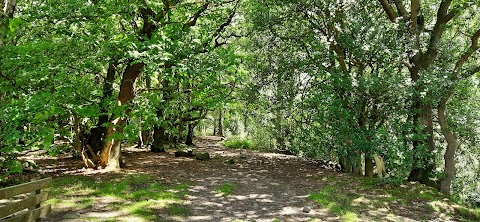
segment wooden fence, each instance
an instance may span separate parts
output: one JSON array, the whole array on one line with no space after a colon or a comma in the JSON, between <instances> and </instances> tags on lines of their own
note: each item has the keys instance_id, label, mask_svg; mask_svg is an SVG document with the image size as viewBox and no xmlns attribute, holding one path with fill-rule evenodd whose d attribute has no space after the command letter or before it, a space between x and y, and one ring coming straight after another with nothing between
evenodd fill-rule
<instances>
[{"instance_id":1,"label":"wooden fence","mask_svg":"<svg viewBox=\"0 0 480 222\"><path fill-rule=\"evenodd\" d=\"M50 186L52 178L47 178L1 189L0 190L0 222L23 222L40 221L40 218L45 218L51 211L51 205L43 205L41 203L51 198L50 197L49 193L41 190Z\"/></svg>"}]
</instances>

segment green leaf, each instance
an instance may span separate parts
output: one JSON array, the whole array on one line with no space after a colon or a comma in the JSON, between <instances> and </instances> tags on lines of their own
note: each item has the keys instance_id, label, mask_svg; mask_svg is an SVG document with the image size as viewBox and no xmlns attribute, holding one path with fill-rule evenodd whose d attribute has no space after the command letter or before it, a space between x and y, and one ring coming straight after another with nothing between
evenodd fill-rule
<instances>
[{"instance_id":1,"label":"green leaf","mask_svg":"<svg viewBox=\"0 0 480 222\"><path fill-rule=\"evenodd\" d=\"M48 150L53 143L54 139L54 132L55 132L53 128L52 129L48 129L45 136L44 137L43 146L44 144L44 149L47 150Z\"/></svg>"}]
</instances>

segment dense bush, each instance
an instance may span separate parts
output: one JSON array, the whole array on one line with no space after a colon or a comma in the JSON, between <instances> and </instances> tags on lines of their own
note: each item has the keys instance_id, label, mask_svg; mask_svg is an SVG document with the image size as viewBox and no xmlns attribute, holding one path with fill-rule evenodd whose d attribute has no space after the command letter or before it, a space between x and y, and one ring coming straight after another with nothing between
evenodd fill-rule
<instances>
[{"instance_id":1,"label":"dense bush","mask_svg":"<svg viewBox=\"0 0 480 222\"><path fill-rule=\"evenodd\" d=\"M234 149L252 149L254 148L251 141L249 139L238 137L231 137L227 139L222 143L226 146L226 147Z\"/></svg>"}]
</instances>

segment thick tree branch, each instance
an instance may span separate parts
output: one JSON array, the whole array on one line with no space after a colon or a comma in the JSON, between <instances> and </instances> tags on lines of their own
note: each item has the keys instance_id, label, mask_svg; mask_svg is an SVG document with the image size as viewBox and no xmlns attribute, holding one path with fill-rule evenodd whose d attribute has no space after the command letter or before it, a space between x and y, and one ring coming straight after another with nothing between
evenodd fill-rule
<instances>
[{"instance_id":1,"label":"thick tree branch","mask_svg":"<svg viewBox=\"0 0 480 222\"><path fill-rule=\"evenodd\" d=\"M462 77L463 79L468 78L478 73L480 73L480 66L478 66L474 68L464 73L466 74L462 75Z\"/></svg>"},{"instance_id":2,"label":"thick tree branch","mask_svg":"<svg viewBox=\"0 0 480 222\"><path fill-rule=\"evenodd\" d=\"M412 0L411 3L411 21L412 29L416 34L418 31L418 21L417 21L419 13L420 13L420 7L419 0Z\"/></svg>"},{"instance_id":3,"label":"thick tree branch","mask_svg":"<svg viewBox=\"0 0 480 222\"><path fill-rule=\"evenodd\" d=\"M404 4L402 0L394 0L394 2L398 11L400 15L401 16L405 18L408 14L408 12L405 8Z\"/></svg>"},{"instance_id":4,"label":"thick tree branch","mask_svg":"<svg viewBox=\"0 0 480 222\"><path fill-rule=\"evenodd\" d=\"M479 49L479 46L478 41L480 37L480 29L478 29L471 37L471 44L469 48L467 50L457 61L455 65L454 72L458 72L466 61L468 60L475 51Z\"/></svg>"},{"instance_id":5,"label":"thick tree branch","mask_svg":"<svg viewBox=\"0 0 480 222\"><path fill-rule=\"evenodd\" d=\"M438 45L441 39L442 35L444 31L444 26L449 20L447 16L448 11L452 0L443 0L441 3L439 8L437 12L437 20L433 29L431 33L430 40L427 51L422 57L421 59L424 65L428 65L432 63L436 58L438 53ZM453 14L452 19L454 16Z\"/></svg>"},{"instance_id":6,"label":"thick tree branch","mask_svg":"<svg viewBox=\"0 0 480 222\"><path fill-rule=\"evenodd\" d=\"M397 19L397 15L396 13L387 1L388 0L379 0L384 10L387 14L388 17L391 22L395 22L396 17Z\"/></svg>"},{"instance_id":7,"label":"thick tree branch","mask_svg":"<svg viewBox=\"0 0 480 222\"><path fill-rule=\"evenodd\" d=\"M204 3L197 12L190 18L188 22L184 24L183 29L184 30L185 30L190 27L195 26L197 22L199 17L201 17L202 13L206 11L208 9L209 5L208 3Z\"/></svg>"},{"instance_id":8,"label":"thick tree branch","mask_svg":"<svg viewBox=\"0 0 480 222\"><path fill-rule=\"evenodd\" d=\"M9 78L9 77L5 75L0 71L0 77L1 77L8 81L12 87L19 89L24 92L27 93L28 93L28 91L22 87L18 85L15 79Z\"/></svg>"}]
</instances>

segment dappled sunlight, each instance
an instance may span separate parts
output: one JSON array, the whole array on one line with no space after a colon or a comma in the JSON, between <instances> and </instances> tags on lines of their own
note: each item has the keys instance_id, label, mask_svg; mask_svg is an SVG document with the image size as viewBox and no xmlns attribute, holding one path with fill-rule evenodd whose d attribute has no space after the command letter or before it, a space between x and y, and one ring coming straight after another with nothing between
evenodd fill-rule
<instances>
[{"instance_id":1,"label":"dappled sunlight","mask_svg":"<svg viewBox=\"0 0 480 222\"><path fill-rule=\"evenodd\" d=\"M218 146L212 146L205 142L196 144L195 151L218 153L211 160L201 161L192 158L174 157L172 149L162 153L152 153L136 148L129 147L124 155L128 157L125 168L118 172L108 172L100 170L73 169L68 167L70 159L59 159L55 162L49 162L47 170L61 176L56 180L57 186L52 189L55 198L50 201L54 206L53 219L47 221L68 221L72 219L91 220L140 221L261 221L270 222L276 219L283 221L421 221L437 218L448 219L447 212L455 211L454 207L446 211L435 202L428 206L424 200L437 199L437 193L414 184L397 187L390 187L379 184L377 179L370 179L323 170L317 162L283 154L266 154L242 150L231 150Z\"/></svg>"}]
</instances>

